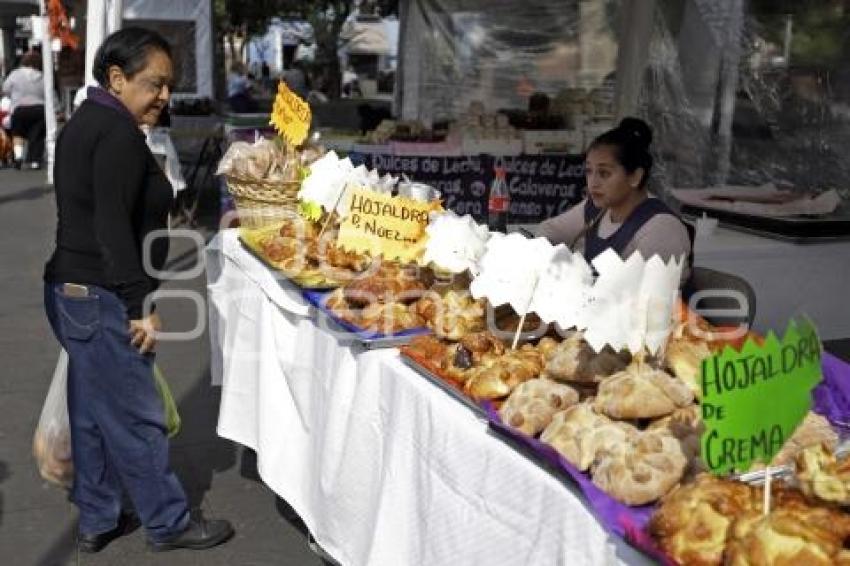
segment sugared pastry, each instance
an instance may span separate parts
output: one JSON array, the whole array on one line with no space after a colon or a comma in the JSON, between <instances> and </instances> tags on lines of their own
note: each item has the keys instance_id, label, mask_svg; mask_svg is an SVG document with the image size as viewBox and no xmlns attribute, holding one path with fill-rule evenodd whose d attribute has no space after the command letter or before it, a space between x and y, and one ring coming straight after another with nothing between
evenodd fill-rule
<instances>
[{"instance_id":1,"label":"sugared pastry","mask_svg":"<svg viewBox=\"0 0 850 566\"><path fill-rule=\"evenodd\" d=\"M623 444L604 449L597 457L597 463L592 466L592 480L594 484L619 501L629 505L643 505L658 499L667 493L680 482L688 465L688 460L683 452L680 441L662 429L654 431L643 431L626 439Z\"/></svg>"},{"instance_id":2,"label":"sugared pastry","mask_svg":"<svg viewBox=\"0 0 850 566\"><path fill-rule=\"evenodd\" d=\"M600 352L596 353L584 339L579 331L569 336L562 342L553 348L547 348L546 376L554 380L565 382L598 383L606 377L626 368L632 357L626 352L616 352L607 346Z\"/></svg>"},{"instance_id":3,"label":"sugared pastry","mask_svg":"<svg viewBox=\"0 0 850 566\"><path fill-rule=\"evenodd\" d=\"M500 415L503 421L510 426L527 434L533 436L542 431L551 421L554 414L571 406L579 401L579 395L572 387L546 379L541 378L528 380L518 385L500 409Z\"/></svg>"},{"instance_id":4,"label":"sugared pastry","mask_svg":"<svg viewBox=\"0 0 850 566\"><path fill-rule=\"evenodd\" d=\"M676 409L686 407L694 402L694 394L685 383L661 370L656 369L645 363L633 363L625 370L611 376L600 384L595 402L595 406L598 411L616 419L637 419L662 417L673 413Z\"/></svg>"},{"instance_id":5,"label":"sugared pastry","mask_svg":"<svg viewBox=\"0 0 850 566\"><path fill-rule=\"evenodd\" d=\"M619 445L624 444L628 438L638 433L636 428L626 423L617 422L597 413L589 403L582 402L554 415L551 422L542 433L540 439L554 448L569 462L581 471L586 471L603 451L615 449Z\"/></svg>"}]
</instances>

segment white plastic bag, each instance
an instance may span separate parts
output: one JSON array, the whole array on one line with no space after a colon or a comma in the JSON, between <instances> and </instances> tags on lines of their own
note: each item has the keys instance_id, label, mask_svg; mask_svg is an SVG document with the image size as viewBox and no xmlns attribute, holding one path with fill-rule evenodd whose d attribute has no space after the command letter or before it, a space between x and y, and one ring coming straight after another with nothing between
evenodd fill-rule
<instances>
[{"instance_id":1,"label":"white plastic bag","mask_svg":"<svg viewBox=\"0 0 850 566\"><path fill-rule=\"evenodd\" d=\"M46 480L62 487L70 488L73 477L73 468L71 442L67 397L67 378L68 356L63 348L58 359L50 387L47 394L33 440L33 453L41 476Z\"/></svg>"}]
</instances>

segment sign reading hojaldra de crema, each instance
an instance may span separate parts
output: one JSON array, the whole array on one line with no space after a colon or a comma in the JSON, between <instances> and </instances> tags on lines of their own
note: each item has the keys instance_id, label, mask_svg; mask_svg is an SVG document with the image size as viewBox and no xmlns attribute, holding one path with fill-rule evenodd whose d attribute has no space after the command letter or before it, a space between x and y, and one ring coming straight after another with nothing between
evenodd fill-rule
<instances>
[{"instance_id":1,"label":"sign reading hojaldra de crema","mask_svg":"<svg viewBox=\"0 0 850 566\"><path fill-rule=\"evenodd\" d=\"M701 456L710 470L718 474L747 470L754 461L769 463L809 411L812 401L811 392L821 379L821 344L814 327L807 318L799 322L791 320L781 341L771 332L761 346L749 339L739 352L727 346L721 353L705 359L702 368L702 414L705 427L701 442Z\"/></svg>"}]
</instances>

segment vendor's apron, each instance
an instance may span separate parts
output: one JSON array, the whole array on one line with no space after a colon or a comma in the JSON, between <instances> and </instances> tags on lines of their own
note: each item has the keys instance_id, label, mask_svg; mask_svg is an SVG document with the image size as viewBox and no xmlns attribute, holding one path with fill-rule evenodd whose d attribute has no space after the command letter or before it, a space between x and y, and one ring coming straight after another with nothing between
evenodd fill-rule
<instances>
[{"instance_id":1,"label":"vendor's apron","mask_svg":"<svg viewBox=\"0 0 850 566\"><path fill-rule=\"evenodd\" d=\"M688 255L687 262L688 267L693 267L693 250L695 231L692 225L685 222L671 209L658 198L648 198L638 205L621 225L611 236L605 238L599 237L597 219L601 210L595 206L589 197L584 208L584 218L586 225L592 224L585 236L584 247L584 257L588 263L607 249L611 248L622 257L624 250L632 240L639 229L656 215L663 214L669 214L680 220L687 230L691 245L691 250ZM684 296L689 296L690 280L683 287Z\"/></svg>"}]
</instances>

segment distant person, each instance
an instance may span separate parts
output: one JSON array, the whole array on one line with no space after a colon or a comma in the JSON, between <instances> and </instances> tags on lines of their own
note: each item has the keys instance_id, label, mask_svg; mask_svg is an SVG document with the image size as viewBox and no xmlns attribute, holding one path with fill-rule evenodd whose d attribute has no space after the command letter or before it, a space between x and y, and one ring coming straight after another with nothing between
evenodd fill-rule
<instances>
[{"instance_id":1,"label":"distant person","mask_svg":"<svg viewBox=\"0 0 850 566\"><path fill-rule=\"evenodd\" d=\"M309 80L303 64L299 62L295 62L283 72L282 79L293 92L303 99L306 100L310 92Z\"/></svg>"},{"instance_id":2,"label":"distant person","mask_svg":"<svg viewBox=\"0 0 850 566\"><path fill-rule=\"evenodd\" d=\"M2 84L2 92L11 99L11 132L13 136L14 152L14 159L19 166L33 169L40 168L43 157L46 132L44 87L41 65L41 54L31 50L23 55L20 66L11 72ZM24 144L25 140L27 144L26 155L24 153Z\"/></svg>"},{"instance_id":3,"label":"distant person","mask_svg":"<svg viewBox=\"0 0 850 566\"><path fill-rule=\"evenodd\" d=\"M228 103L232 111L236 113L252 113L257 111L258 107L251 93L251 84L246 72L244 64L236 60L231 66L230 72L227 78L227 85Z\"/></svg>"},{"instance_id":4,"label":"distant person","mask_svg":"<svg viewBox=\"0 0 850 566\"><path fill-rule=\"evenodd\" d=\"M222 543L234 534L230 523L190 513L189 502L179 480L171 468L165 416L153 373L154 352L162 321L147 301L160 284L155 274L161 272L168 256L167 219L173 196L172 188L145 142L141 127L155 125L169 100L173 83L171 47L158 33L129 26L107 37L95 54L93 74L100 86L88 88L88 96L63 127L57 142L54 176L58 223L53 253L44 270L44 298L47 317L56 337L69 355L67 393L74 473L71 499L79 510L77 545L79 552L95 553L142 523L147 531L148 545L155 551L182 548L200 550ZM132 509L122 508L125 492L132 503Z\"/></svg>"},{"instance_id":5,"label":"distant person","mask_svg":"<svg viewBox=\"0 0 850 566\"><path fill-rule=\"evenodd\" d=\"M348 66L342 73L342 97L347 98L362 97L362 91L359 84L359 77L352 67Z\"/></svg>"}]
</instances>

